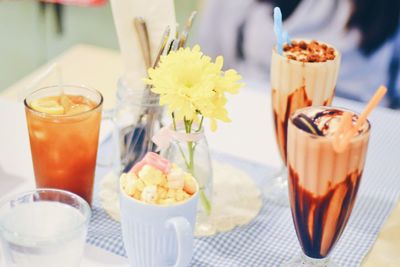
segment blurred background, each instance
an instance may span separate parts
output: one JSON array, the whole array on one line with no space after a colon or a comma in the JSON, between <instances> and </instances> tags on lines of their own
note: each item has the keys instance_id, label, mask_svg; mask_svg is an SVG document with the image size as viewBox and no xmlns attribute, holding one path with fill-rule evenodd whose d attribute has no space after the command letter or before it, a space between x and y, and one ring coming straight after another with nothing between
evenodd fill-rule
<instances>
[{"instance_id":1,"label":"blurred background","mask_svg":"<svg viewBox=\"0 0 400 267\"><path fill-rule=\"evenodd\" d=\"M58 55L72 46L79 43L91 44L102 47L114 49L118 49L118 43L111 10L110 3L106 1L102 5L86 7L73 5L59 5L33 0L0 0L0 33L2 37L0 43L0 92L34 70L39 66ZM175 0L178 23L184 22L191 11L200 8L201 0Z\"/></svg>"},{"instance_id":2,"label":"blurred background","mask_svg":"<svg viewBox=\"0 0 400 267\"><path fill-rule=\"evenodd\" d=\"M190 35L191 43L199 43L204 53L213 57L223 54L226 67L237 69L246 79L264 82L269 80L271 50L275 43L272 14L275 6L281 7L283 15L283 26L291 36L325 41L337 48L342 54L341 66L336 91L336 95L359 101L367 101L372 95L377 87L382 84L388 86L389 90L384 104L392 108L400 108L400 18L400 0L333 0L329 1L311 0L175 0L176 13L178 22L182 26L192 10L200 11L194 30ZM50 3L58 0L0 0L0 33L2 37L0 44L0 92L44 63L76 44L89 44L117 50L118 44L110 4L107 0L78 0L98 3L90 6L64 5Z\"/></svg>"}]
</instances>

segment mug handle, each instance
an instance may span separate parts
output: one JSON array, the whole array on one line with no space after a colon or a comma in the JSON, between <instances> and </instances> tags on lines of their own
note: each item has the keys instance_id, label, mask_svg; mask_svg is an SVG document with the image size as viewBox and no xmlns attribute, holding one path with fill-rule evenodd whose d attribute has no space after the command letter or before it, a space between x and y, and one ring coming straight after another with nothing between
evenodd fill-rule
<instances>
[{"instance_id":1,"label":"mug handle","mask_svg":"<svg viewBox=\"0 0 400 267\"><path fill-rule=\"evenodd\" d=\"M189 222L186 218L182 217L175 217L167 220L166 224L166 228L173 227L176 235L177 241L178 250L176 263L175 263L174 267L185 267L189 265L191 261L193 253L193 235L192 228Z\"/></svg>"}]
</instances>

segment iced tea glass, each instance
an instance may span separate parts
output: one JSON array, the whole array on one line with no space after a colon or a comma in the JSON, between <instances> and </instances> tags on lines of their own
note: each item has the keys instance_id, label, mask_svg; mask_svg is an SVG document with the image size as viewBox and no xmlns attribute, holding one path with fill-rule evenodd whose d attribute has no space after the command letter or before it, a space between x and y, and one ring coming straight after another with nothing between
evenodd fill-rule
<instances>
[{"instance_id":1,"label":"iced tea glass","mask_svg":"<svg viewBox=\"0 0 400 267\"><path fill-rule=\"evenodd\" d=\"M96 90L82 86L72 85L58 85L40 89L30 94L24 101L31 148L32 158L37 188L53 188L65 190L72 192L82 197L91 204L93 189L96 161L103 100L102 95ZM68 96L74 99L81 99L89 105L82 110L77 109L71 114L52 114L34 109L30 104L43 99L54 97L56 99L62 96Z\"/></svg>"},{"instance_id":2,"label":"iced tea glass","mask_svg":"<svg viewBox=\"0 0 400 267\"><path fill-rule=\"evenodd\" d=\"M272 176L271 183L263 190L266 198L283 205L288 205L287 186L287 170L286 166L287 156L287 132L288 122L291 114L300 108L315 105L330 105L333 99L340 63L340 54L335 48L335 59L324 62L303 62L291 59L284 54L280 55L274 47L272 54L270 79L271 85L271 100L276 139L282 162L281 170Z\"/></svg>"},{"instance_id":3,"label":"iced tea glass","mask_svg":"<svg viewBox=\"0 0 400 267\"><path fill-rule=\"evenodd\" d=\"M334 149L335 135L331 134L323 135L317 135L307 132L293 122L299 114L309 114L313 109L318 111L313 119L330 116L327 120L336 116L342 116L343 112L350 112L353 116L353 122L359 116L355 113L341 108L315 107L308 107L297 111L290 118L288 129L288 178L290 203L292 216L297 236L303 251L302 257L286 265L291 267L298 266L337 266L328 260L329 254L343 232L353 209L365 163L370 132L370 125L368 120L360 132L351 138L349 143L343 151ZM336 125L332 123L332 130L334 134ZM325 120L323 126L325 131L327 126Z\"/></svg>"}]
</instances>

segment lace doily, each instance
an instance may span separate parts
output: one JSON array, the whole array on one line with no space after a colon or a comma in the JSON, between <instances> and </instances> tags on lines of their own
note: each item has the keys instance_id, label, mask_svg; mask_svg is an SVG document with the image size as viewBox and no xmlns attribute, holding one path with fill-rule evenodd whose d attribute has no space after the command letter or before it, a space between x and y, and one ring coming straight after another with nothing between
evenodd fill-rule
<instances>
[{"instance_id":1,"label":"lace doily","mask_svg":"<svg viewBox=\"0 0 400 267\"><path fill-rule=\"evenodd\" d=\"M214 189L212 214L208 218L208 222L211 227L207 232L201 231L195 231L195 236L206 236L213 235L219 232L224 232L229 231L237 226L246 225L255 217L256 217L262 206L261 193L252 179L243 171L229 164L225 164L213 161L214 181ZM101 183L99 194L102 206L109 216L115 220L120 221L119 206L119 179L111 172L106 175Z\"/></svg>"}]
</instances>

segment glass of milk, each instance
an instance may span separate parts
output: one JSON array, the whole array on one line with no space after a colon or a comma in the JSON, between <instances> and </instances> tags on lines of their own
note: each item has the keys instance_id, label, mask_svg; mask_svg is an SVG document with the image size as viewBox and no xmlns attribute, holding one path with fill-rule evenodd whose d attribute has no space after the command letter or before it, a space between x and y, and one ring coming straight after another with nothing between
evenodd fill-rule
<instances>
[{"instance_id":1,"label":"glass of milk","mask_svg":"<svg viewBox=\"0 0 400 267\"><path fill-rule=\"evenodd\" d=\"M91 213L88 203L80 197L72 193L66 191L53 189L39 189L25 192L0 202L0 242L2 249L2 253L7 267L52 267L56 266L61 267L66 267L79 266L83 253L89 220Z\"/></svg>"}]
</instances>

